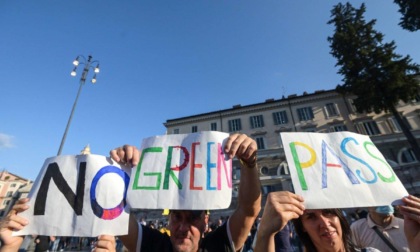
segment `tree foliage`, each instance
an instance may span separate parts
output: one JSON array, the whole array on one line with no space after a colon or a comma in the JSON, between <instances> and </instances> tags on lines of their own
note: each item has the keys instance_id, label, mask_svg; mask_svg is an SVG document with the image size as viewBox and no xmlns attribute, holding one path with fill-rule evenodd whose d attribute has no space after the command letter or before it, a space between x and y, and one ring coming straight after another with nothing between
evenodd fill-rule
<instances>
[{"instance_id":1,"label":"tree foliage","mask_svg":"<svg viewBox=\"0 0 420 252\"><path fill-rule=\"evenodd\" d=\"M399 24L402 28L413 32L420 29L420 1L416 0L394 0L394 4L395 3L399 5L399 11L402 15L401 19Z\"/></svg>"},{"instance_id":2,"label":"tree foliage","mask_svg":"<svg viewBox=\"0 0 420 252\"><path fill-rule=\"evenodd\" d=\"M411 59L408 55L404 57L395 53L396 46L394 41L387 43L383 42L383 34L375 30L374 27L376 20L366 21L364 15L366 9L363 3L359 9L354 8L350 3L340 4L335 6L331 12L331 20L327 23L335 25L335 32L333 36L328 38L331 49L331 53L337 60L336 66L340 66L338 73L344 76L342 85L337 86L338 92L351 93L357 95L355 102L356 109L360 112L372 112L379 113L383 111L387 112L393 109L400 100L407 102L412 99L417 94L418 88L418 83L413 75L418 74L420 70L419 65L412 63Z\"/></svg>"},{"instance_id":3,"label":"tree foliage","mask_svg":"<svg viewBox=\"0 0 420 252\"><path fill-rule=\"evenodd\" d=\"M337 59L338 73L343 75L343 84L337 86L337 91L344 94L350 93L358 97L354 100L354 104L358 112L372 112L379 113L383 111L387 112L391 112L401 127L418 160L420 161L420 148L409 128L396 108L399 101L410 102L419 91L419 84L415 77L420 71L419 65L415 64L408 55L404 57L394 52L396 48L395 42L383 43L383 34L375 30L374 27L376 20L366 21L364 15L366 9L363 3L359 9L355 8L349 3L343 4L339 3L331 10L331 20L327 23L335 25L335 32L332 37L328 37L328 41L330 42L331 54Z\"/></svg>"}]
</instances>

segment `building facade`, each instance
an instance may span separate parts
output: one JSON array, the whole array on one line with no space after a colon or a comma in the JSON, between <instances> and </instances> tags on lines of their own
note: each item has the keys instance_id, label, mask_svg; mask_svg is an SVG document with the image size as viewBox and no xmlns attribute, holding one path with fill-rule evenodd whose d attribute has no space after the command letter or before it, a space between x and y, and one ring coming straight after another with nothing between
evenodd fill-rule
<instances>
[{"instance_id":1,"label":"building facade","mask_svg":"<svg viewBox=\"0 0 420 252\"><path fill-rule=\"evenodd\" d=\"M26 179L12 173L3 170L0 174L0 219L4 217L15 203L18 199L22 198L27 197L29 191L32 185L32 181Z\"/></svg>"},{"instance_id":2,"label":"building facade","mask_svg":"<svg viewBox=\"0 0 420 252\"><path fill-rule=\"evenodd\" d=\"M368 135L389 162L408 191L413 194L420 193L420 174L418 170L420 165L413 154L404 134L392 114L386 112L378 114L373 113L363 114L357 113L353 103L354 96L344 96L333 90L321 90L309 94L305 92L301 95L292 95L278 99L268 99L264 102L245 106L236 105L231 108L217 111L168 120L164 124L167 130L167 134L185 134L203 131L220 131L230 133L240 132L248 135L256 140L258 147L258 164L260 172L260 178L264 195L273 190L292 190L292 186L280 136L280 132L314 132L323 133L343 131L348 131ZM397 109L409 126L416 139L420 143L420 96L419 98L407 103L399 102ZM234 162L234 185L239 181L239 165Z\"/></svg>"}]
</instances>

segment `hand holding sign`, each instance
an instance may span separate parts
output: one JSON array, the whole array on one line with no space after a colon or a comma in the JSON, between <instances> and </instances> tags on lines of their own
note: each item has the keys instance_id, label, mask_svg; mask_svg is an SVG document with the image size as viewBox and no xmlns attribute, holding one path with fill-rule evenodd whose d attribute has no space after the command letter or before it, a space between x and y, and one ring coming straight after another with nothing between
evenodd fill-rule
<instances>
[{"instance_id":1,"label":"hand holding sign","mask_svg":"<svg viewBox=\"0 0 420 252\"><path fill-rule=\"evenodd\" d=\"M420 248L420 198L416 197L412 195L410 195L402 199L404 205L399 208L400 212L404 217L404 229L406 237L410 247L411 251L416 251L416 249Z\"/></svg>"},{"instance_id":2,"label":"hand holding sign","mask_svg":"<svg viewBox=\"0 0 420 252\"><path fill-rule=\"evenodd\" d=\"M116 148L116 149L110 151L110 155L112 159L113 159L117 162L128 166L137 166L138 163L140 158L140 153L138 149L134 146L128 145L124 145L124 146Z\"/></svg>"},{"instance_id":3,"label":"hand holding sign","mask_svg":"<svg viewBox=\"0 0 420 252\"><path fill-rule=\"evenodd\" d=\"M23 212L29 208L29 207L26 203L30 200L26 198L19 200L13 207L6 217L1 220L0 225L0 238L2 242L2 249L5 249L9 251L18 251L19 247L23 240L23 237L19 236L12 236L12 232L14 231L23 229L28 223L26 219L17 215L17 213Z\"/></svg>"},{"instance_id":4,"label":"hand holding sign","mask_svg":"<svg viewBox=\"0 0 420 252\"><path fill-rule=\"evenodd\" d=\"M229 134L218 132L199 132L201 133L157 136L143 139L140 158L131 178L128 194L128 203L132 208L155 209L215 209L226 208L230 205L232 187L231 174L232 164L230 159L226 157L222 147ZM230 137L225 144L230 156L239 155L249 159L251 155L248 149L249 143L244 143L248 138L241 137L235 138ZM111 155L116 161L136 163L138 159L139 153L135 147L126 145L111 151Z\"/></svg>"},{"instance_id":5,"label":"hand holding sign","mask_svg":"<svg viewBox=\"0 0 420 252\"><path fill-rule=\"evenodd\" d=\"M305 206L309 209L358 207L394 204L408 194L406 190L390 166L368 136L347 132L336 132L334 133L281 133L284 148L290 171L295 192L305 198Z\"/></svg>"},{"instance_id":6,"label":"hand holding sign","mask_svg":"<svg viewBox=\"0 0 420 252\"><path fill-rule=\"evenodd\" d=\"M228 154L230 159L231 159L235 156L244 162L248 168L255 168L257 158L256 154L257 148L255 141L244 134L235 134L230 136L227 141L225 145L225 153Z\"/></svg>"},{"instance_id":7,"label":"hand holding sign","mask_svg":"<svg viewBox=\"0 0 420 252\"><path fill-rule=\"evenodd\" d=\"M126 203L126 197L131 169L125 167L121 168L109 158L97 155L79 155L75 156L60 156L48 158L36 180L29 195L29 211L22 212L19 216L26 218L29 222L25 229L16 232L17 235L35 234L42 235L73 236L94 236L104 233L115 235L127 234L128 230L128 209L125 209Z\"/></svg>"}]
</instances>

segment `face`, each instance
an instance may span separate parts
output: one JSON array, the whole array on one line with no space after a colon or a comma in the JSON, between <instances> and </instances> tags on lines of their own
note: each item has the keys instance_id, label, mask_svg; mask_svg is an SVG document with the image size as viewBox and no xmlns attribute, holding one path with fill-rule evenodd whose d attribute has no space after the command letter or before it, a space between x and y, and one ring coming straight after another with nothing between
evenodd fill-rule
<instances>
[{"instance_id":1,"label":"face","mask_svg":"<svg viewBox=\"0 0 420 252\"><path fill-rule=\"evenodd\" d=\"M170 214L170 230L171 234L170 238L175 252L194 252L198 251L200 238L202 233L205 227L204 212L195 215L193 211L183 210L172 210Z\"/></svg>"},{"instance_id":2,"label":"face","mask_svg":"<svg viewBox=\"0 0 420 252\"><path fill-rule=\"evenodd\" d=\"M301 218L304 232L307 232L318 251L344 251L344 246L342 238L342 230L339 218L336 216L332 210L325 209L321 210L305 210L305 211Z\"/></svg>"}]
</instances>

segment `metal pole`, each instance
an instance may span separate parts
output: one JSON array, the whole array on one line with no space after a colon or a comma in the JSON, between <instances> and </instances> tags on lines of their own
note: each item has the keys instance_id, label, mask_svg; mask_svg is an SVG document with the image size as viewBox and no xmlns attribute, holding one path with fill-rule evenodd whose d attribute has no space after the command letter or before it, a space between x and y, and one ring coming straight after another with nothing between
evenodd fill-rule
<instances>
[{"instance_id":1,"label":"metal pole","mask_svg":"<svg viewBox=\"0 0 420 252\"><path fill-rule=\"evenodd\" d=\"M73 116L78 100L79 97L83 86L85 82L83 81L85 80L80 80L80 84L76 98L74 103L72 109L67 125L61 141L61 143L58 151L57 156L61 155L62 149L64 145L66 138L68 130L72 120Z\"/></svg>"},{"instance_id":2,"label":"metal pole","mask_svg":"<svg viewBox=\"0 0 420 252\"><path fill-rule=\"evenodd\" d=\"M80 84L78 92L72 108L72 109L66 128L62 138L60 146L58 151L57 156L61 155L62 149L64 145L68 131L69 128L72 120L75 109L80 95L82 88L85 83L88 72L90 68L92 57L93 56L89 55L81 76L80 80Z\"/></svg>"}]
</instances>

